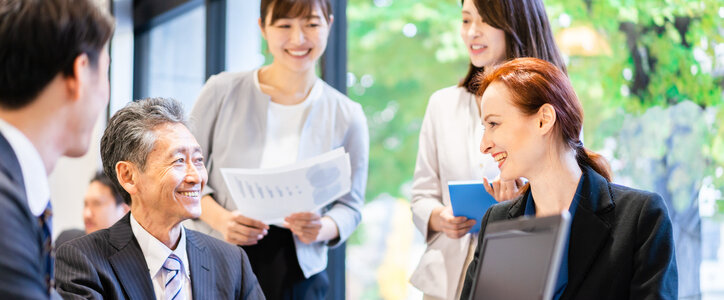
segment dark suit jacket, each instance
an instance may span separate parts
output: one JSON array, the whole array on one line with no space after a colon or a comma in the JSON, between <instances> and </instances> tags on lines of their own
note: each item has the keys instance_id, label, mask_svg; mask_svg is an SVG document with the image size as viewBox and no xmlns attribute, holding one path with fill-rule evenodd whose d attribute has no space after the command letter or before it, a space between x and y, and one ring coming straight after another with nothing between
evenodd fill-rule
<instances>
[{"instance_id":1,"label":"dark suit jacket","mask_svg":"<svg viewBox=\"0 0 724 300\"><path fill-rule=\"evenodd\" d=\"M130 223L129 213L111 227L65 243L57 249L55 274L57 290L64 299L155 299L152 281L142 252L133 234ZM241 248L195 231L186 229L187 249L191 275L192 295L193 299L264 299L262 291L252 270L245 252Z\"/></svg>"},{"instance_id":2,"label":"dark suit jacket","mask_svg":"<svg viewBox=\"0 0 724 300\"><path fill-rule=\"evenodd\" d=\"M568 262L568 284L561 299L677 299L677 272L671 223L663 199L657 194L633 189L610 183L590 168L583 168L583 177L582 196L572 221L570 235ZM482 221L481 232L491 222L516 218L524 214L528 192L518 198L494 205L486 213ZM468 268L460 299L468 299L473 285L476 268L480 263L479 251L483 236L479 235L478 247Z\"/></svg>"},{"instance_id":3,"label":"dark suit jacket","mask_svg":"<svg viewBox=\"0 0 724 300\"><path fill-rule=\"evenodd\" d=\"M49 298L48 289L45 280L45 261L46 254L42 244L42 230L37 217L31 213L27 201L22 171L16 156L6 139L0 133L0 299L45 299Z\"/></svg>"},{"instance_id":4,"label":"dark suit jacket","mask_svg":"<svg viewBox=\"0 0 724 300\"><path fill-rule=\"evenodd\" d=\"M69 229L60 233L57 237L54 242L54 244L56 248L68 241L84 236L86 234L85 230L75 229Z\"/></svg>"}]
</instances>

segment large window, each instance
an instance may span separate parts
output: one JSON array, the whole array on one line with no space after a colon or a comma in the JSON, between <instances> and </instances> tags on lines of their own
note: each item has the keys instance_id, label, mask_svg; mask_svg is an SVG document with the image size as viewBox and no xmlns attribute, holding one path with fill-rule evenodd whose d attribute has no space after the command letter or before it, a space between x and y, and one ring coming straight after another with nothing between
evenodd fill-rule
<instances>
[{"instance_id":1,"label":"large window","mask_svg":"<svg viewBox=\"0 0 724 300\"><path fill-rule=\"evenodd\" d=\"M136 52L138 62L136 66L137 85L135 98L152 97L170 97L182 102L188 114L206 79L205 32L205 7L201 1L199 4L188 7L179 7L182 11L176 12L170 17L136 32L136 49L143 49Z\"/></svg>"}]
</instances>

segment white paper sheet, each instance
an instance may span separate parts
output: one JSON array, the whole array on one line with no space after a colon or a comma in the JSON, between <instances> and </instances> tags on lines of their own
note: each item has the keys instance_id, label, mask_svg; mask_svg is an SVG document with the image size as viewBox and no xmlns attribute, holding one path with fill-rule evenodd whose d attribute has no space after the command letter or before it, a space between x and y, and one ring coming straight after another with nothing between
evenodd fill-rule
<instances>
[{"instance_id":1,"label":"white paper sheet","mask_svg":"<svg viewBox=\"0 0 724 300\"><path fill-rule=\"evenodd\" d=\"M233 199L239 211L245 216L262 221L267 224L282 224L285 216L298 212L316 211L349 192L351 187L351 169L349 156L341 147L329 152L286 166L264 169L220 168L220 170Z\"/></svg>"}]
</instances>

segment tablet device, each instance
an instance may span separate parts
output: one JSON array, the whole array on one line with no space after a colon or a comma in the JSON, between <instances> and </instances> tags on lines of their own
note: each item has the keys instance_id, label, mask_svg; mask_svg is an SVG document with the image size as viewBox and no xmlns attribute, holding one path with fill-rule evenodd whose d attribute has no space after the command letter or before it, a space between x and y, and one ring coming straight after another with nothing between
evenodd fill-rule
<instances>
[{"instance_id":1,"label":"tablet device","mask_svg":"<svg viewBox=\"0 0 724 300\"><path fill-rule=\"evenodd\" d=\"M470 300L489 299L551 299L554 291L564 246L568 235L571 217L567 210L561 214L547 217L535 218L526 217L490 223L485 230L475 277Z\"/></svg>"}]
</instances>

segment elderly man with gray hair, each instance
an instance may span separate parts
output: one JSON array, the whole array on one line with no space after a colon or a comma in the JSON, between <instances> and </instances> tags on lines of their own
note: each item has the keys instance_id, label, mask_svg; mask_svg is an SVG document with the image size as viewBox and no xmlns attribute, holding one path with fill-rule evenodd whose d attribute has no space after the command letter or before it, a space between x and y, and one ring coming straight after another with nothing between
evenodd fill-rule
<instances>
[{"instance_id":1,"label":"elderly man with gray hair","mask_svg":"<svg viewBox=\"0 0 724 300\"><path fill-rule=\"evenodd\" d=\"M111 119L101 141L101 152L104 171L120 189L131 212L111 227L63 244L57 251L56 271L57 289L64 298L161 299L265 299L244 251L240 248L195 231L185 229L180 223L186 219L198 218L201 212L200 192L208 179L200 146L188 129L182 108L176 100L152 98L131 103L116 113Z\"/></svg>"}]
</instances>

